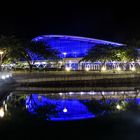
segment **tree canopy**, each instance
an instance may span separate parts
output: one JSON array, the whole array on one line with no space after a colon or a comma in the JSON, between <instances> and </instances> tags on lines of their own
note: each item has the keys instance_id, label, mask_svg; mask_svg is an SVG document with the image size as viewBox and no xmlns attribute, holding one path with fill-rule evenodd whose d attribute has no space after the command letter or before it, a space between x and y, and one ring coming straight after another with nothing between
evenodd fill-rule
<instances>
[{"instance_id":1,"label":"tree canopy","mask_svg":"<svg viewBox=\"0 0 140 140\"><path fill-rule=\"evenodd\" d=\"M87 54L81 61L88 61L95 62L99 61L105 63L105 62L118 61L124 62L135 61L138 57L138 52L136 48L129 46L125 45L121 46L113 46L109 44L107 45L98 45L94 46L89 50Z\"/></svg>"},{"instance_id":2,"label":"tree canopy","mask_svg":"<svg viewBox=\"0 0 140 140\"><path fill-rule=\"evenodd\" d=\"M6 61L13 62L22 61L26 61L29 65L31 71L32 67L32 66L37 59L58 59L59 52L58 51L53 49L53 48L44 42L42 41L36 42L32 41L28 41L22 40L19 39L14 36L1 36L0 41L0 50L4 52L3 57L3 62Z\"/></svg>"}]
</instances>

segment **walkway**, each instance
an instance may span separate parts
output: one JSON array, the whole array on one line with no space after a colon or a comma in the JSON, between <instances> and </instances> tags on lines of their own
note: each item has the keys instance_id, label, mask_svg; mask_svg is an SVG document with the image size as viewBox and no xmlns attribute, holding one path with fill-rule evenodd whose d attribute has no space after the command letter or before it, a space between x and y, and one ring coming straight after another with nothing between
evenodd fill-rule
<instances>
[{"instance_id":1,"label":"walkway","mask_svg":"<svg viewBox=\"0 0 140 140\"><path fill-rule=\"evenodd\" d=\"M39 72L35 72L33 73L17 73L13 74L13 76L19 84L20 83L33 83L37 82L54 81L59 81L57 82L64 81L81 81L90 80L107 79L114 79L118 78L122 79L127 78L131 78L140 77L140 74L129 73L123 74L125 73L112 74L114 73L99 73L93 72L95 73L91 72L86 73L84 72L70 72L70 73L55 72L49 73L51 72L43 72L37 73Z\"/></svg>"}]
</instances>

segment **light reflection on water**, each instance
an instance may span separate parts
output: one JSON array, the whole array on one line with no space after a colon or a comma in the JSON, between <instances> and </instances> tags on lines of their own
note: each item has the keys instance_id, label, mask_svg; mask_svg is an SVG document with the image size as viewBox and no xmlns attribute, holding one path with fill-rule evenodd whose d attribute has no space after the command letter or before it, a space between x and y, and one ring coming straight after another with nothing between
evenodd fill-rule
<instances>
[{"instance_id":1,"label":"light reflection on water","mask_svg":"<svg viewBox=\"0 0 140 140\"><path fill-rule=\"evenodd\" d=\"M128 103L134 101L133 104L135 101L135 105L139 105L140 104L139 91L116 91L110 92L102 91L98 92L92 91L90 92L74 92L60 93L40 94L35 93L31 94L19 93L13 93L7 96L6 100L3 103L5 108L4 111L8 111L8 105L6 104L10 103L14 106L16 105L17 107L21 105L26 108L27 111L31 114L36 117L40 117L46 120L57 121L76 120L92 118L109 113L115 112L118 111L122 111L129 107Z\"/></svg>"},{"instance_id":2,"label":"light reflection on water","mask_svg":"<svg viewBox=\"0 0 140 140\"><path fill-rule=\"evenodd\" d=\"M53 120L73 120L77 119L92 118L96 116L88 110L88 108L77 99L66 99L62 98L54 99L50 98L47 96L42 95L41 98L36 94L32 94L32 96L28 96L26 100L26 105L30 113L35 114L37 113L36 109L41 108L48 105L52 105L55 106L54 110L56 111L56 115L52 115L54 114L50 111L50 119Z\"/></svg>"}]
</instances>

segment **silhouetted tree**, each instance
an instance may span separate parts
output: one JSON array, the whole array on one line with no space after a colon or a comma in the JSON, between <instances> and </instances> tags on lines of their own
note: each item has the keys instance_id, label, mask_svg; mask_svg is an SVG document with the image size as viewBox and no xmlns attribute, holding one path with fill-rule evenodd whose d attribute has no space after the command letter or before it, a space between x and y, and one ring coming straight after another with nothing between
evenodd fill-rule
<instances>
[{"instance_id":1,"label":"silhouetted tree","mask_svg":"<svg viewBox=\"0 0 140 140\"><path fill-rule=\"evenodd\" d=\"M49 45L45 42L41 41L36 42L34 41L24 41L19 39L14 36L1 36L0 41L0 51L1 49L4 53L3 57L3 61L15 62L20 61L26 61L28 63L30 70L31 71L32 71L32 67L36 60L39 59L50 59L52 60L60 58L58 56L59 53Z\"/></svg>"},{"instance_id":2,"label":"silhouetted tree","mask_svg":"<svg viewBox=\"0 0 140 140\"><path fill-rule=\"evenodd\" d=\"M125 45L119 46L115 46L108 44L110 45L97 45L93 47L89 50L87 54L81 61L88 61L95 62L99 61L103 63L104 64L106 63L104 62L119 61L126 62L135 61L138 57L138 52L136 48Z\"/></svg>"}]
</instances>

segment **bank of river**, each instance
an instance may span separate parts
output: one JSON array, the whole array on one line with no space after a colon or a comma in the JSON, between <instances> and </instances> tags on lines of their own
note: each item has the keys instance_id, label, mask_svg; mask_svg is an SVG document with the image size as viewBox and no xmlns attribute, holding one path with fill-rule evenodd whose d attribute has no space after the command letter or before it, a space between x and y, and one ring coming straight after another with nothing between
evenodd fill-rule
<instances>
[{"instance_id":1,"label":"bank of river","mask_svg":"<svg viewBox=\"0 0 140 140\"><path fill-rule=\"evenodd\" d=\"M42 72L38 73L35 72L31 73L16 73L15 72L14 77L16 81L19 85L16 89L21 90L28 90L26 89L41 91L41 90L46 91L60 91L58 92L65 91L82 91L101 90L99 89L106 90L113 90L117 88L117 89L124 90L124 88L128 90L129 90L135 87L136 89L140 89L140 74L138 73L118 73L112 74L114 73L107 73L87 72L74 72L70 73L62 72Z\"/></svg>"}]
</instances>

